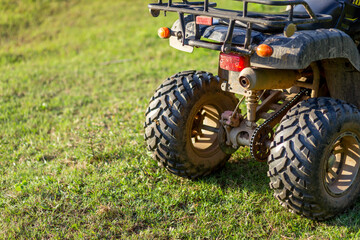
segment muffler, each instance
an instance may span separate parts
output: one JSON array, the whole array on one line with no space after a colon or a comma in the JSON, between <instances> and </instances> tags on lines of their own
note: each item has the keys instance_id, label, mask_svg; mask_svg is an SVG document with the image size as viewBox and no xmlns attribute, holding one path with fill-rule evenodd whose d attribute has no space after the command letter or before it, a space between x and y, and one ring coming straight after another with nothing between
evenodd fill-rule
<instances>
[{"instance_id":1,"label":"muffler","mask_svg":"<svg viewBox=\"0 0 360 240\"><path fill-rule=\"evenodd\" d=\"M292 87L295 83L298 78L300 78L299 74L295 71L291 70L264 69L255 69L248 67L241 71L239 79L240 84L244 89L249 90L254 90L277 89L286 89Z\"/></svg>"}]
</instances>

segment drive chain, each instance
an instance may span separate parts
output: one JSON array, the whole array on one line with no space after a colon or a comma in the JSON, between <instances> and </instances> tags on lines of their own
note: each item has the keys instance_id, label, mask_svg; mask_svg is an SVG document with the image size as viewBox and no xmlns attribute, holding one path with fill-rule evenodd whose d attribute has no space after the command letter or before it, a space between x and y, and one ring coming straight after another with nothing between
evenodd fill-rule
<instances>
[{"instance_id":1,"label":"drive chain","mask_svg":"<svg viewBox=\"0 0 360 240\"><path fill-rule=\"evenodd\" d=\"M271 123L276 120L289 110L293 105L295 105L300 98L308 93L308 89L302 90L282 108L274 114L268 119L263 123L256 128L251 138L250 143L250 151L254 159L261 162L266 161L270 153L270 149L264 144L268 140L272 141L274 136L273 128Z\"/></svg>"}]
</instances>

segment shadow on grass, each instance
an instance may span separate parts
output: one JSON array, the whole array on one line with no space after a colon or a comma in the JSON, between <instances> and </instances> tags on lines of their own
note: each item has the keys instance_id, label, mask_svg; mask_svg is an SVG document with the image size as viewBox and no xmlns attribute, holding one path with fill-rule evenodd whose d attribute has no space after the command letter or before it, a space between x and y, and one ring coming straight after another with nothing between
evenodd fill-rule
<instances>
[{"instance_id":1,"label":"shadow on grass","mask_svg":"<svg viewBox=\"0 0 360 240\"><path fill-rule=\"evenodd\" d=\"M217 171L208 177L203 178L202 181L220 186L223 190L226 189L236 189L243 188L251 192L264 193L264 195L267 191L269 181L267 175L267 170L268 168L266 163L258 162L254 160L247 158L242 159L240 158L234 158L228 161L223 168Z\"/></svg>"},{"instance_id":2,"label":"shadow on grass","mask_svg":"<svg viewBox=\"0 0 360 240\"><path fill-rule=\"evenodd\" d=\"M335 217L324 222L326 225L331 226L341 226L346 227L352 232L357 232L359 235L360 231L360 199L358 199L355 204L351 207L347 209L342 213Z\"/></svg>"},{"instance_id":3,"label":"shadow on grass","mask_svg":"<svg viewBox=\"0 0 360 240\"><path fill-rule=\"evenodd\" d=\"M241 188L245 189L250 192L264 195L272 191L269 187L269 180L267 176L268 166L266 163L261 162L257 162L253 159L240 157L232 159L221 169L208 177L202 179L204 182L220 186L224 190L235 190ZM354 205L335 217L322 222L328 226L346 227L352 232L356 232L360 233L360 196ZM284 211L288 211L285 208Z\"/></svg>"}]
</instances>

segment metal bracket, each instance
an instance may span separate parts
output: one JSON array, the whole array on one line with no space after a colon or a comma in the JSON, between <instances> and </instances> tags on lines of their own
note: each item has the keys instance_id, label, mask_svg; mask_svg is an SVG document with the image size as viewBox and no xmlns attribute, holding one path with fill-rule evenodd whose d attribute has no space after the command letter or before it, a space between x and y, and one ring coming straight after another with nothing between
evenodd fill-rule
<instances>
[{"instance_id":1,"label":"metal bracket","mask_svg":"<svg viewBox=\"0 0 360 240\"><path fill-rule=\"evenodd\" d=\"M181 34L182 44L184 47L185 43L185 30L186 32L185 28L184 13L179 12L179 18L180 24Z\"/></svg>"},{"instance_id":2,"label":"metal bracket","mask_svg":"<svg viewBox=\"0 0 360 240\"><path fill-rule=\"evenodd\" d=\"M221 51L225 53L229 53L231 50L232 41L234 28L235 26L235 20L231 19L229 25L227 34L223 45L222 46Z\"/></svg>"}]
</instances>

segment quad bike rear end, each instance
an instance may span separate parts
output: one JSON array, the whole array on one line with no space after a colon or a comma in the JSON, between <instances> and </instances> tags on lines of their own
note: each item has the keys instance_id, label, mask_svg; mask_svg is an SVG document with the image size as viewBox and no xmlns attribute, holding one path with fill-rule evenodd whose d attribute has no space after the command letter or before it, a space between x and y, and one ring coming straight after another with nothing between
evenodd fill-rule
<instances>
[{"instance_id":1,"label":"quad bike rear end","mask_svg":"<svg viewBox=\"0 0 360 240\"><path fill-rule=\"evenodd\" d=\"M204 71L184 71L171 76L160 85L151 99L146 113L145 138L149 150L153 151L155 159L169 171L179 176L193 178L204 176L222 167L234 152L241 146L249 146L254 160L267 162L269 166L270 187L274 190L274 195L282 205L294 212L313 219L323 220L335 215L353 204L360 192L360 91L360 57L359 52L360 30L360 7L356 2L336 0L327 1L303 0L285 1L243 0L243 11L216 8L216 4L208 1L198 2L183 1L178 3L160 1L149 5L150 12L155 18L162 12L177 12L179 17L171 28L161 28L158 35L169 40L171 46L181 51L190 52L199 47L219 51L219 68L217 76ZM287 7L287 12L273 14L248 12L248 4L261 4ZM246 103L247 111L241 112L239 106Z\"/></svg>"}]
</instances>

